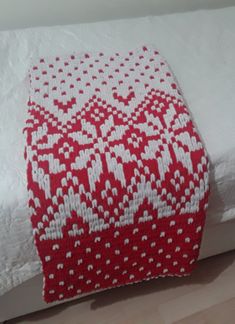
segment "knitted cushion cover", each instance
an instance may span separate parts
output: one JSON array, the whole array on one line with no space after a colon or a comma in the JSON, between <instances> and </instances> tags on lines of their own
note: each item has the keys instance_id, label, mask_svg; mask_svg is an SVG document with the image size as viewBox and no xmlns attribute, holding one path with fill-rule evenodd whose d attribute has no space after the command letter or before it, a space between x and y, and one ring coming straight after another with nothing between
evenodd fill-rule
<instances>
[{"instance_id":1,"label":"knitted cushion cover","mask_svg":"<svg viewBox=\"0 0 235 324\"><path fill-rule=\"evenodd\" d=\"M30 69L30 92L28 118L25 129L27 141L26 150L29 204L35 242L42 264L44 276L44 299L48 302L69 298L79 294L123 285L161 276L180 276L190 274L198 257L208 198L208 158L189 114L178 86L166 62L153 47L144 47L129 52L109 53L81 53L63 57L44 58L35 62Z\"/></svg>"}]
</instances>

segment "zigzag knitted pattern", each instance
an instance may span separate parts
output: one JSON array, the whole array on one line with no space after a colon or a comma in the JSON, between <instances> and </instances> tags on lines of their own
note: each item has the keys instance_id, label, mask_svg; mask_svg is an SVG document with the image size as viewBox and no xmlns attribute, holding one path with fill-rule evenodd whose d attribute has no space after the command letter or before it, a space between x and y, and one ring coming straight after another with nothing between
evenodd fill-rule
<instances>
[{"instance_id":1,"label":"zigzag knitted pattern","mask_svg":"<svg viewBox=\"0 0 235 324\"><path fill-rule=\"evenodd\" d=\"M208 198L208 158L185 105L177 84L167 64L155 49L145 47L126 53L82 53L69 56L40 59L30 69L30 94L28 116L26 128L27 141L26 150L29 202L34 238L44 271L44 299L48 302L72 297L78 294L119 286L161 276L180 276L190 274L198 257Z\"/></svg>"}]
</instances>

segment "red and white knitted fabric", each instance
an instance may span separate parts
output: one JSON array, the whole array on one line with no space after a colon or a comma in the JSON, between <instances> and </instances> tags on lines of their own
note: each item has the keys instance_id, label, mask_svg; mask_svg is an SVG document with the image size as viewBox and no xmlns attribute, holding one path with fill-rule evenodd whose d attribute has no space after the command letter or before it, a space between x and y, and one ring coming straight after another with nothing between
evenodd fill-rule
<instances>
[{"instance_id":1,"label":"red and white knitted fabric","mask_svg":"<svg viewBox=\"0 0 235 324\"><path fill-rule=\"evenodd\" d=\"M68 56L42 59L35 63L30 70L30 83L29 116L26 127L27 141L26 151L29 201L34 237L44 273L44 297L47 302L64 299L80 294L162 276L183 275L190 274L198 257L208 198L208 158L189 114L183 98L167 64L155 49L145 47L126 53L85 53Z\"/></svg>"}]
</instances>

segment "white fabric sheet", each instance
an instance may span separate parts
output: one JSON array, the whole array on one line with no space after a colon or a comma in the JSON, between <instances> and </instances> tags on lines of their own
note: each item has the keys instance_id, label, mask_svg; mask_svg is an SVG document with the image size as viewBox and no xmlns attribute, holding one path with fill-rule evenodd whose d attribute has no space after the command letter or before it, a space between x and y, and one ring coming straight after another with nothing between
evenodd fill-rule
<instances>
[{"instance_id":1,"label":"white fabric sheet","mask_svg":"<svg viewBox=\"0 0 235 324\"><path fill-rule=\"evenodd\" d=\"M235 7L225 9L206 11L202 11L164 16L133 19L118 21L48 28L42 28L5 32L0 33L0 295L37 274L41 271L38 257L33 244L30 222L27 207L26 174L26 167L23 156L24 140L22 133L27 107L27 72L31 58L35 57L70 53L76 51L96 50L111 51L137 48L144 44L150 44L156 46L169 62L180 84L196 124L208 151L211 161L211 192L210 205L207 218L207 224L227 221L235 217L235 96L234 88L235 82Z\"/></svg>"}]
</instances>

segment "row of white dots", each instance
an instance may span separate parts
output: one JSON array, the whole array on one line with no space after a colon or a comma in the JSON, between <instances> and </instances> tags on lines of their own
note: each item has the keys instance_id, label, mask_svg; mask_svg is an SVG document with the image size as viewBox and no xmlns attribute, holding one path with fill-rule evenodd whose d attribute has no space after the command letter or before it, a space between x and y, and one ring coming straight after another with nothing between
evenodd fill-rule
<instances>
[{"instance_id":1,"label":"row of white dots","mask_svg":"<svg viewBox=\"0 0 235 324\"><path fill-rule=\"evenodd\" d=\"M169 269L168 268L164 268L162 271L163 274L167 274L169 271ZM129 280L133 280L135 279L135 275L134 274L130 274L129 276ZM114 285L118 283L118 279L116 278L115 277L112 281L112 285L113 283ZM92 282L91 278L86 280L86 285L90 285ZM105 280L111 279L109 278L111 277L109 274L105 274L104 279ZM184 273L186 268L182 267L179 269L180 273ZM71 290L75 288L74 287L73 285L69 285L67 288L67 290ZM139 272L143 272L145 269L142 265L139 269ZM59 286L64 286L65 284L65 282L64 281L60 281L59 284ZM152 275L152 272L149 270L146 274L147 277ZM155 267L159 268L163 265L161 263L157 263ZM95 289L96 289L100 288L100 284L98 283L95 284ZM126 275L127 274L127 270L122 271L122 275ZM55 290L51 290L50 289L49 294L54 294L55 292ZM82 280L84 279L84 276L79 276L79 279ZM173 265L177 265L179 263L176 261L174 261ZM83 291L80 289L76 291L78 292L76 293L80 293ZM195 262L193 261L195 260L191 260L191 263ZM101 274L101 270L99 270L100 272ZM61 295L63 295L62 293Z\"/></svg>"},{"instance_id":2,"label":"row of white dots","mask_svg":"<svg viewBox=\"0 0 235 324\"><path fill-rule=\"evenodd\" d=\"M93 265L91 264L87 266L87 270L90 271L94 269ZM156 265L157 268L164 266L165 265L160 262L157 262ZM49 280L50 279L54 279L55 277L56 276L52 273L48 275ZM72 269L70 269L69 272L70 275L74 275L75 273L76 272ZM97 269L99 270L96 270L96 274L99 275L103 272L102 271L101 269ZM178 261L174 261L172 262L173 266L177 266L178 265ZM117 264L114 268L116 271L120 269L120 266L118 265ZM166 255L166 259L171 259L172 257L170 254ZM153 258L149 258L148 262L150 263L154 262L154 260ZM131 265L135 268L138 264L139 263L135 262ZM142 265L139 269L140 272L144 270L145 269ZM189 263L192 264L195 262L195 259L191 259ZM84 277L85 276L81 275L80 274L79 278L81 281ZM184 259L190 257L186 254L183 255ZM126 262L128 261L128 257L124 257L124 262ZM122 272L123 275L127 273L127 269ZM110 264L110 260L107 260L106 264ZM60 285L64 285L60 282L60 284ZM103 270L104 273L105 270ZM183 269L182 267L181 270ZM58 266L57 267L58 269Z\"/></svg>"}]
</instances>

